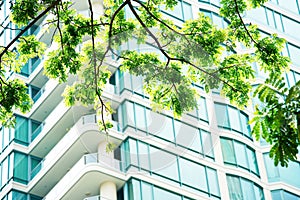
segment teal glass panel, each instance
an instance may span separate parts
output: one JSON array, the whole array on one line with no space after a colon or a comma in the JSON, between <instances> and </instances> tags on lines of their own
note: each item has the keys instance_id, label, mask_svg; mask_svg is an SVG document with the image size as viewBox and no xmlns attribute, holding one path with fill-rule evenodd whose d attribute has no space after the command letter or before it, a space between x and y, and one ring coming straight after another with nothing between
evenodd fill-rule
<instances>
[{"instance_id":1,"label":"teal glass panel","mask_svg":"<svg viewBox=\"0 0 300 200\"><path fill-rule=\"evenodd\" d=\"M16 191L12 191L12 200L29 200L27 198L27 194L22 192Z\"/></svg>"},{"instance_id":2,"label":"teal glass panel","mask_svg":"<svg viewBox=\"0 0 300 200\"><path fill-rule=\"evenodd\" d=\"M2 130L2 149L3 149L9 145L11 139L10 138L10 129L5 127L3 127Z\"/></svg>"},{"instance_id":3,"label":"teal glass panel","mask_svg":"<svg viewBox=\"0 0 300 200\"><path fill-rule=\"evenodd\" d=\"M219 183L218 184L217 171L214 169L212 169L207 167L206 169L207 173L207 177L209 188L209 192L214 195L219 196L220 196Z\"/></svg>"},{"instance_id":4,"label":"teal glass panel","mask_svg":"<svg viewBox=\"0 0 300 200\"><path fill-rule=\"evenodd\" d=\"M171 118L160 114L149 110L148 108L146 111L147 124L148 132L156 136L172 142L174 142L174 136L173 123Z\"/></svg>"},{"instance_id":5,"label":"teal glass panel","mask_svg":"<svg viewBox=\"0 0 300 200\"><path fill-rule=\"evenodd\" d=\"M206 180L206 175L204 166L202 166L193 162L187 160L182 158L179 159L180 171L181 179L182 183L193 187L199 189L203 191L208 191L208 188Z\"/></svg>"},{"instance_id":6,"label":"teal glass panel","mask_svg":"<svg viewBox=\"0 0 300 200\"><path fill-rule=\"evenodd\" d=\"M264 199L264 194L262 188L257 186L257 185L254 184L254 190L255 198L253 199L258 200L264 200L265 198Z\"/></svg>"},{"instance_id":7,"label":"teal glass panel","mask_svg":"<svg viewBox=\"0 0 300 200\"><path fill-rule=\"evenodd\" d=\"M132 200L142 200L141 195L140 182L134 179L132 179L129 184L129 199Z\"/></svg>"},{"instance_id":8,"label":"teal glass panel","mask_svg":"<svg viewBox=\"0 0 300 200\"><path fill-rule=\"evenodd\" d=\"M16 142L18 142L22 144L27 145L29 144L28 127L28 119L20 116L16 116L16 120L15 135Z\"/></svg>"},{"instance_id":9,"label":"teal glass panel","mask_svg":"<svg viewBox=\"0 0 300 200\"><path fill-rule=\"evenodd\" d=\"M204 120L207 121L208 121L208 117L207 110L206 102L205 98L203 98L201 97L198 102L198 112L199 118Z\"/></svg>"},{"instance_id":10,"label":"teal glass panel","mask_svg":"<svg viewBox=\"0 0 300 200\"><path fill-rule=\"evenodd\" d=\"M252 19L253 19L258 22L266 25L268 24L267 21L267 17L265 12L265 8L263 7L261 7L256 9L252 9L248 11L247 12L247 17L251 18Z\"/></svg>"},{"instance_id":11,"label":"teal glass panel","mask_svg":"<svg viewBox=\"0 0 300 200\"><path fill-rule=\"evenodd\" d=\"M240 112L240 117L242 129L242 132L247 136L251 138L252 137L248 120L248 116L242 112Z\"/></svg>"},{"instance_id":12,"label":"teal glass panel","mask_svg":"<svg viewBox=\"0 0 300 200\"><path fill-rule=\"evenodd\" d=\"M127 102L123 105L126 105L126 112L124 112L124 115L126 115L126 120L127 124L125 125L129 125L135 127L135 118L134 113L135 115L133 103L131 102Z\"/></svg>"},{"instance_id":13,"label":"teal glass panel","mask_svg":"<svg viewBox=\"0 0 300 200\"><path fill-rule=\"evenodd\" d=\"M192 13L192 9L191 5L185 2L182 2L183 11L184 19L185 20L193 19Z\"/></svg>"},{"instance_id":14,"label":"teal glass panel","mask_svg":"<svg viewBox=\"0 0 300 200\"><path fill-rule=\"evenodd\" d=\"M239 113L238 110L229 106L228 107L228 111L230 122L231 129L241 132L241 126L239 117Z\"/></svg>"},{"instance_id":15,"label":"teal glass panel","mask_svg":"<svg viewBox=\"0 0 300 200\"><path fill-rule=\"evenodd\" d=\"M276 24L276 26L277 30L281 31L282 33L284 29L283 28L282 19L280 14L276 12L274 12L274 16Z\"/></svg>"},{"instance_id":16,"label":"teal glass panel","mask_svg":"<svg viewBox=\"0 0 300 200\"><path fill-rule=\"evenodd\" d=\"M258 174L259 174L259 172L256 158L255 151L251 149L248 147L247 146L246 150L248 161L250 170L255 173Z\"/></svg>"},{"instance_id":17,"label":"teal glass panel","mask_svg":"<svg viewBox=\"0 0 300 200\"><path fill-rule=\"evenodd\" d=\"M2 184L2 187L7 184L8 180L9 172L9 167L8 158L5 158L2 162L1 166L2 168L2 182L1 180Z\"/></svg>"},{"instance_id":18,"label":"teal glass panel","mask_svg":"<svg viewBox=\"0 0 300 200\"><path fill-rule=\"evenodd\" d=\"M279 171L277 167L275 167L274 162L274 161L269 158L269 154L264 154L264 158L265 164L266 169L269 182L279 181L280 179Z\"/></svg>"},{"instance_id":19,"label":"teal glass panel","mask_svg":"<svg viewBox=\"0 0 300 200\"><path fill-rule=\"evenodd\" d=\"M146 124L145 113L145 109L144 107L137 104L135 104L135 113L136 117L135 118L136 122L136 126L138 129L146 131Z\"/></svg>"},{"instance_id":20,"label":"teal glass panel","mask_svg":"<svg viewBox=\"0 0 300 200\"><path fill-rule=\"evenodd\" d=\"M143 200L153 200L153 196L152 187L150 184L143 182L142 183L142 192Z\"/></svg>"},{"instance_id":21,"label":"teal glass panel","mask_svg":"<svg viewBox=\"0 0 300 200\"><path fill-rule=\"evenodd\" d=\"M282 20L282 22L284 26L284 32L285 32L290 35L297 38L300 38L300 36L297 34L294 33L300 33L300 25L299 23L295 21L290 18L284 17L283 15Z\"/></svg>"},{"instance_id":22,"label":"teal glass panel","mask_svg":"<svg viewBox=\"0 0 300 200\"><path fill-rule=\"evenodd\" d=\"M157 200L181 200L181 196L175 194L160 188L154 187L154 199Z\"/></svg>"},{"instance_id":23,"label":"teal glass panel","mask_svg":"<svg viewBox=\"0 0 300 200\"><path fill-rule=\"evenodd\" d=\"M284 200L300 200L300 197L291 193L284 191L283 192Z\"/></svg>"},{"instance_id":24,"label":"teal glass panel","mask_svg":"<svg viewBox=\"0 0 300 200\"><path fill-rule=\"evenodd\" d=\"M240 181L238 177L231 176L227 176L227 180L228 188L229 192L230 200L243 200L243 195L241 186Z\"/></svg>"},{"instance_id":25,"label":"teal glass panel","mask_svg":"<svg viewBox=\"0 0 300 200\"><path fill-rule=\"evenodd\" d=\"M289 0L287 4L287 1L285 0L278 0L278 4L282 7L286 9L295 13L299 14L299 12L297 4L297 0Z\"/></svg>"},{"instance_id":26,"label":"teal glass panel","mask_svg":"<svg viewBox=\"0 0 300 200\"><path fill-rule=\"evenodd\" d=\"M254 200L254 199L256 200L253 186L253 183L247 180L243 179L241 179L241 183L243 194L243 200Z\"/></svg>"},{"instance_id":27,"label":"teal glass panel","mask_svg":"<svg viewBox=\"0 0 300 200\"><path fill-rule=\"evenodd\" d=\"M138 151L139 155L138 153L139 159L139 167L143 170L151 171L150 170L150 163L148 147L145 143L139 142L138 143Z\"/></svg>"},{"instance_id":28,"label":"teal glass panel","mask_svg":"<svg viewBox=\"0 0 300 200\"><path fill-rule=\"evenodd\" d=\"M291 61L295 64L298 65L300 64L300 48L295 46L291 44L288 44L288 48ZM300 33L300 30L299 31Z\"/></svg>"},{"instance_id":29,"label":"teal glass panel","mask_svg":"<svg viewBox=\"0 0 300 200\"><path fill-rule=\"evenodd\" d=\"M179 181L179 172L178 168L177 157L176 156L166 152L159 150L158 150L155 148L154 150L152 146L150 152L151 167L151 171L159 175L175 181Z\"/></svg>"},{"instance_id":30,"label":"teal glass panel","mask_svg":"<svg viewBox=\"0 0 300 200\"><path fill-rule=\"evenodd\" d=\"M27 155L16 152L14 154L14 181L16 181L22 183L27 184L28 178L28 157Z\"/></svg>"},{"instance_id":31,"label":"teal glass panel","mask_svg":"<svg viewBox=\"0 0 300 200\"><path fill-rule=\"evenodd\" d=\"M142 76L137 76L131 75L132 81L132 90L137 93L142 95L143 93L143 83L142 79L143 80Z\"/></svg>"},{"instance_id":32,"label":"teal glass panel","mask_svg":"<svg viewBox=\"0 0 300 200\"><path fill-rule=\"evenodd\" d=\"M224 161L224 162L232 164L236 164L235 152L234 149L233 142L232 140L228 140L228 139L221 138L221 143L222 153Z\"/></svg>"},{"instance_id":33,"label":"teal glass panel","mask_svg":"<svg viewBox=\"0 0 300 200\"><path fill-rule=\"evenodd\" d=\"M130 164L136 166L138 166L138 154L137 150L136 141L131 139L129 139L128 142L129 142L130 156Z\"/></svg>"},{"instance_id":34,"label":"teal glass panel","mask_svg":"<svg viewBox=\"0 0 300 200\"><path fill-rule=\"evenodd\" d=\"M273 11L267 8L266 9L267 17L269 26L273 27L271 28L276 28L274 18Z\"/></svg>"},{"instance_id":35,"label":"teal glass panel","mask_svg":"<svg viewBox=\"0 0 300 200\"><path fill-rule=\"evenodd\" d=\"M208 156L213 158L214 156L213 146L211 134L209 132L202 130L201 131L201 141L202 141L201 143L203 147L203 151L204 155Z\"/></svg>"},{"instance_id":36,"label":"teal glass panel","mask_svg":"<svg viewBox=\"0 0 300 200\"><path fill-rule=\"evenodd\" d=\"M229 120L228 117L227 113L227 109L226 105L216 104L215 105L215 112L217 120L218 126L220 126L226 128L230 128Z\"/></svg>"},{"instance_id":37,"label":"teal glass panel","mask_svg":"<svg viewBox=\"0 0 300 200\"><path fill-rule=\"evenodd\" d=\"M243 144L238 142L234 142L234 146L235 150L236 158L238 166L245 167L243 168L248 168L247 157L246 158L245 145Z\"/></svg>"},{"instance_id":38,"label":"teal glass panel","mask_svg":"<svg viewBox=\"0 0 300 200\"><path fill-rule=\"evenodd\" d=\"M272 191L271 190L272 200L284 200L284 197L282 195L282 190L274 190L276 191Z\"/></svg>"},{"instance_id":39,"label":"teal glass panel","mask_svg":"<svg viewBox=\"0 0 300 200\"><path fill-rule=\"evenodd\" d=\"M175 128L175 132L176 142L177 144L182 146L193 150L202 153L202 151L200 142L199 131L198 129L181 122L175 121L174 122Z\"/></svg>"}]
</instances>

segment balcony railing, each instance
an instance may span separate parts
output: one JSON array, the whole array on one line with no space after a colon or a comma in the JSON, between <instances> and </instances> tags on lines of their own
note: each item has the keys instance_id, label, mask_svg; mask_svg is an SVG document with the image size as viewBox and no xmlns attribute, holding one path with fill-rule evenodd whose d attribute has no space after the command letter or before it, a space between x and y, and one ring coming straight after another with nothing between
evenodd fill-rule
<instances>
[{"instance_id":1,"label":"balcony railing","mask_svg":"<svg viewBox=\"0 0 300 200\"><path fill-rule=\"evenodd\" d=\"M82 199L85 200L112 200L105 197L98 195L97 196L93 196Z\"/></svg>"},{"instance_id":2,"label":"balcony railing","mask_svg":"<svg viewBox=\"0 0 300 200\"><path fill-rule=\"evenodd\" d=\"M112 170L120 172L124 174L121 170L122 162L113 158L106 156L101 155L100 157L97 153L93 153L95 154L88 154L83 156L70 170L54 187L43 199L43 200L54 199L58 199L59 195L63 194L63 190L67 188L65 187L73 183L72 182L76 181L75 178L78 174L80 172L88 165L93 164L97 164L102 167L108 168ZM98 196L94 197L88 197L91 198L95 198L93 199L87 199L90 200L95 200L101 198L99 199L104 200L106 199L99 197L101 196Z\"/></svg>"}]
</instances>

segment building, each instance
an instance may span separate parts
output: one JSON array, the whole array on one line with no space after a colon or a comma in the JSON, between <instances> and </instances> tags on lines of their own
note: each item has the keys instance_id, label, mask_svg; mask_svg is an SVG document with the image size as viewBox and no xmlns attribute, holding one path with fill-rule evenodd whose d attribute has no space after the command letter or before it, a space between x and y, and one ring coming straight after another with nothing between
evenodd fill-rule
<instances>
[{"instance_id":1,"label":"building","mask_svg":"<svg viewBox=\"0 0 300 200\"><path fill-rule=\"evenodd\" d=\"M0 200L54 200L58 199L69 200L107 200L175 200L206 199L293 200L300 199L300 162L291 162L288 168L276 167L268 156L269 146L262 141L254 141L250 133L250 127L247 123L252 114L252 107L242 111L230 105L228 101L219 96L217 91L207 94L198 88L202 96L199 100L199 108L177 120L173 118L171 113L167 112L160 114L151 111L149 102L141 89L142 78L123 73L115 69L104 94L105 98L111 100L113 107L117 112L111 116L115 126L110 132L110 139L117 147L114 152L105 153L106 137L99 130L93 109L79 106L66 107L61 96L65 86L74 82L77 77L70 77L67 83L60 84L43 76L43 60L31 59L19 74L12 74L11 78L21 78L28 84L29 92L35 103L29 113L25 114L16 113L17 125L15 129L1 128L0 143ZM275 31L280 36L286 38L287 42L284 53L292 59L291 71L285 77L289 86L300 80L300 14L300 6L297 0L272 0L264 6L245 15L246 22L255 21L264 35ZM226 26L227 22L218 16L219 0L179 1L174 11L162 11L166 16L174 19L179 25L182 21L195 17L199 11L203 12L219 26ZM1 1L0 19L3 27L12 26L9 20L9 0ZM45 19L30 29L28 33L34 33L43 41L50 43L49 35L41 34L40 29ZM4 45L16 35L15 31L0 29L0 44ZM83 13L88 11L84 5L78 4L78 10ZM264 74L257 72L257 77L264 78Z\"/></svg>"}]
</instances>

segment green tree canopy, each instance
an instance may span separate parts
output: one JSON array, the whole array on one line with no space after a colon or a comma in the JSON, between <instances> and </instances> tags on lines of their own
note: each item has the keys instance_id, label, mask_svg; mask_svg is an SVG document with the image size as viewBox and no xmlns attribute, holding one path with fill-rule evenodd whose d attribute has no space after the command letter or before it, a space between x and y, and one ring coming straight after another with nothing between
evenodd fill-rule
<instances>
[{"instance_id":1,"label":"green tree canopy","mask_svg":"<svg viewBox=\"0 0 300 200\"><path fill-rule=\"evenodd\" d=\"M289 160L295 160L300 139L300 125L299 82L289 89L284 85L283 73L289 70L289 58L281 55L285 40L273 34L268 37L262 37L256 25L245 23L242 17L246 10L256 8L264 4L266 0L221 0L220 15L230 23L224 28L216 27L209 18L200 13L195 19L186 21L179 27L173 22L162 16L161 9L172 10L178 4L177 0L127 0L121 1L106 0L102 1L92 0L83 1L89 10L89 17L82 15L76 8L76 2L56 0L16 0L12 5L11 21L20 28L17 36L7 45L0 48L0 82L1 86L0 97L0 122L5 125L13 115L14 109L19 109L23 112L28 111L32 103L26 91L26 85L19 80L7 78L7 72L20 72L21 67L31 58L44 55L46 46L32 35L24 36L27 30L47 15L48 19L45 29L49 30L53 37L53 42L57 44L52 51L47 53L44 65L44 73L49 77L65 82L70 74L76 74L80 79L74 85L67 87L64 93L66 105L73 105L78 101L85 105L95 104L95 110L103 117L99 123L104 131L112 127L111 123L104 120L104 113L111 113L112 109L102 96L103 90L111 73L108 69L108 61L112 56L117 57L123 71L127 71L134 75L142 75L145 83L144 89L150 97L153 107L172 110L175 116L179 116L195 107L199 96L193 88L191 83L196 83L202 85L207 93L219 87L223 96L229 99L231 103L240 108L247 106L252 96L252 85L256 82L255 73L251 65L254 61L260 64L261 70L268 74L266 81L260 84L254 93L265 106L256 106L255 117L251 120L254 124L253 133L257 139L263 138L272 145L270 156L274 158L276 164L287 165ZM134 40L139 44L150 44L157 50L154 52L139 52L134 49L121 50L121 45ZM237 53L236 49L240 43L252 53ZM81 51L75 50L82 45Z\"/></svg>"}]
</instances>

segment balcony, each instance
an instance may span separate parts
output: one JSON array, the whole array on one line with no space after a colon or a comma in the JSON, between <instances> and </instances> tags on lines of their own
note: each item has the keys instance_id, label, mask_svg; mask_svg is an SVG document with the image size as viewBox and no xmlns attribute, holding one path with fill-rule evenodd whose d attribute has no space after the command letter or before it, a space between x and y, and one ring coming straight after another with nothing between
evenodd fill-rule
<instances>
[{"instance_id":1,"label":"balcony","mask_svg":"<svg viewBox=\"0 0 300 200\"><path fill-rule=\"evenodd\" d=\"M107 181L111 181L117 184L117 189L122 187L126 180L126 175L122 172L123 164L121 161L117 160L106 155L99 155L96 153L88 154L83 156L70 170L55 186L45 197L44 200L61 199L82 199L95 200L101 198L98 196L93 196L85 199L86 194L91 195L95 195L99 194L99 186L103 183Z\"/></svg>"},{"instance_id":2,"label":"balcony","mask_svg":"<svg viewBox=\"0 0 300 200\"><path fill-rule=\"evenodd\" d=\"M37 168L33 170L31 176L33 178L28 185L31 194L34 194L40 196L45 196L52 188L74 165L82 156L88 153L98 151L98 145L102 142L106 142L106 135L100 132L97 123L95 115L87 115L80 118L76 123L58 142L51 150L44 158L40 164ZM110 134L110 141L117 145L124 139L122 134L111 129ZM90 156L88 162L96 162L97 160L93 160ZM42 147L44 146L39 144L41 151L45 151ZM39 152L34 151L38 154Z\"/></svg>"}]
</instances>

